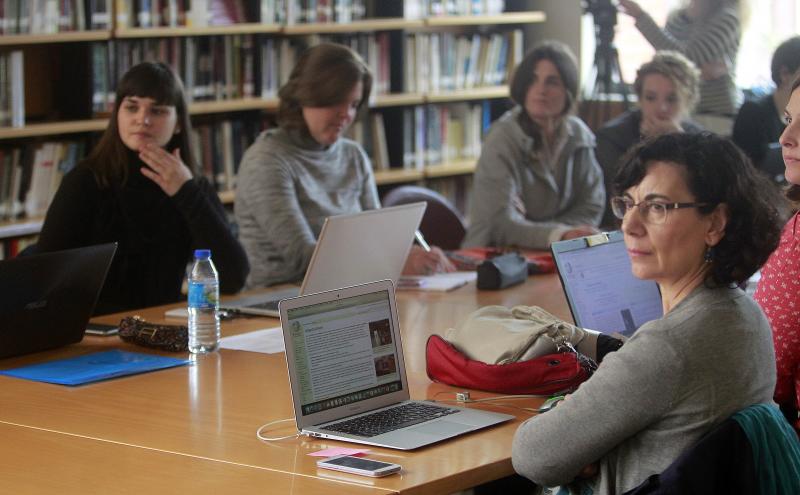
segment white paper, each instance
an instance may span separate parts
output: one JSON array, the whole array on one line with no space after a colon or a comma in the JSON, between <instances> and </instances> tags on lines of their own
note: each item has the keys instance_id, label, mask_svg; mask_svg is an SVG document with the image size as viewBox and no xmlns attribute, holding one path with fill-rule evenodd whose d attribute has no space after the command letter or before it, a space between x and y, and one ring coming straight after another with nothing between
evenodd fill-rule
<instances>
[{"instance_id":1,"label":"white paper","mask_svg":"<svg viewBox=\"0 0 800 495\"><path fill-rule=\"evenodd\" d=\"M220 347L228 349L249 351L270 354L284 352L285 350L282 331L280 327L274 327L222 338L220 341Z\"/></svg>"},{"instance_id":2,"label":"white paper","mask_svg":"<svg viewBox=\"0 0 800 495\"><path fill-rule=\"evenodd\" d=\"M459 271L461 272L443 273L427 276L401 276L398 285L398 290L440 291L449 291L465 285L469 282L477 279L477 271Z\"/></svg>"}]
</instances>

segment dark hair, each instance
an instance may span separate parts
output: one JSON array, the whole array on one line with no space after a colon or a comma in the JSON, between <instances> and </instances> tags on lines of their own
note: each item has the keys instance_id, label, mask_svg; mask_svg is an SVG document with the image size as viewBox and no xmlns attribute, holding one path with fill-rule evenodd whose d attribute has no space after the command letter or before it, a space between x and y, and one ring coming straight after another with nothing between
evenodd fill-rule
<instances>
[{"instance_id":1,"label":"dark hair","mask_svg":"<svg viewBox=\"0 0 800 495\"><path fill-rule=\"evenodd\" d=\"M776 49L773 54L771 64L771 76L776 85L780 85L780 72L783 67L790 73L794 73L800 66L800 36L794 36L782 42Z\"/></svg>"},{"instance_id":2,"label":"dark hair","mask_svg":"<svg viewBox=\"0 0 800 495\"><path fill-rule=\"evenodd\" d=\"M568 46L564 43L552 40L542 42L529 51L514 71L511 78L510 87L510 97L517 104L523 106L527 92L533 82L534 70L539 61L548 60L554 64L565 86L567 95L567 102L562 115L568 114L573 108L577 100L579 79L576 58Z\"/></svg>"},{"instance_id":3,"label":"dark hair","mask_svg":"<svg viewBox=\"0 0 800 495\"><path fill-rule=\"evenodd\" d=\"M790 184L785 193L786 197L791 201L796 203L800 202L800 184ZM790 94L799 89L800 87L800 76L798 76L792 84Z\"/></svg>"},{"instance_id":4,"label":"dark hair","mask_svg":"<svg viewBox=\"0 0 800 495\"><path fill-rule=\"evenodd\" d=\"M362 96L359 103L359 109L368 101L373 80L371 72L361 57L347 46L333 43L322 43L306 50L300 57L292 71L287 82L281 87L278 94L280 101L277 118L280 125L285 127L308 130L302 112L302 107L326 107L341 103L358 82L362 82Z\"/></svg>"},{"instance_id":5,"label":"dark hair","mask_svg":"<svg viewBox=\"0 0 800 495\"><path fill-rule=\"evenodd\" d=\"M113 183L124 183L128 176L131 152L120 137L117 119L120 107L125 97L133 96L151 98L159 105L175 106L176 112L176 126L179 130L166 145L166 149L171 150L179 147L182 160L196 177L199 172L190 144L191 125L183 85L178 76L166 64L158 62L143 62L132 67L123 75L117 86L114 107L107 127L99 141L86 160L100 185L106 187Z\"/></svg>"},{"instance_id":6,"label":"dark hair","mask_svg":"<svg viewBox=\"0 0 800 495\"><path fill-rule=\"evenodd\" d=\"M782 221L779 210L780 195L773 184L756 170L742 151L730 141L707 132L697 133L676 133L663 135L637 145L623 158L623 164L614 180L615 193L620 193L640 183L646 175L649 167L655 162L669 162L684 168L687 186L698 202L709 204L697 210L707 216L720 204L726 204L729 216L723 237L713 250L714 256L709 277L717 285L724 286L745 281L762 266L779 243Z\"/></svg>"}]
</instances>

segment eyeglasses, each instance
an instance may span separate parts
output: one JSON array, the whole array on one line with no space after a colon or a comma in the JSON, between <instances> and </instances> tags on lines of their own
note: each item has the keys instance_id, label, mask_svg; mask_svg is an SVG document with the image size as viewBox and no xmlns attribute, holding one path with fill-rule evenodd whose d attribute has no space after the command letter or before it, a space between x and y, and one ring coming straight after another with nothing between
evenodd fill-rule
<instances>
[{"instance_id":1,"label":"eyeglasses","mask_svg":"<svg viewBox=\"0 0 800 495\"><path fill-rule=\"evenodd\" d=\"M699 203L695 202L683 203L666 203L647 200L635 203L629 198L617 196L612 198L610 202L612 210L616 218L623 219L626 214L635 207L639 207L639 212L643 221L650 224L663 224L666 220L668 211L675 209L692 208L708 206L708 203Z\"/></svg>"}]
</instances>

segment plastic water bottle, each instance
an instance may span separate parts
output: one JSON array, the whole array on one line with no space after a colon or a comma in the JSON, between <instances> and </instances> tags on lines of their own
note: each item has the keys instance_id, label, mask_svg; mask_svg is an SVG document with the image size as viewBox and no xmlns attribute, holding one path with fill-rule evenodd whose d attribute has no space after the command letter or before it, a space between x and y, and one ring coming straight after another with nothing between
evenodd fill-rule
<instances>
[{"instance_id":1,"label":"plastic water bottle","mask_svg":"<svg viewBox=\"0 0 800 495\"><path fill-rule=\"evenodd\" d=\"M203 353L212 352L218 349L220 337L219 302L219 288L218 273L211 259L210 249L199 249L194 252L194 263L190 273L188 285L188 348L191 353Z\"/></svg>"}]
</instances>

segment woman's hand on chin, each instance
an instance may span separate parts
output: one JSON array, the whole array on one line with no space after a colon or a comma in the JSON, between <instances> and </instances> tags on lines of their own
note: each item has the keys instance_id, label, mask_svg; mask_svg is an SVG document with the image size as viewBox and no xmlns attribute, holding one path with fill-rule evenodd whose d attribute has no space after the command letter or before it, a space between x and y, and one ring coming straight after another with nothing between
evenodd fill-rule
<instances>
[{"instance_id":1,"label":"woman's hand on chin","mask_svg":"<svg viewBox=\"0 0 800 495\"><path fill-rule=\"evenodd\" d=\"M139 153L141 159L149 167L142 167L140 172L154 182L170 197L174 196L183 185L192 178L192 174L190 170L183 162L181 158L179 149L177 148L171 153L152 143L148 143L143 146Z\"/></svg>"}]
</instances>

